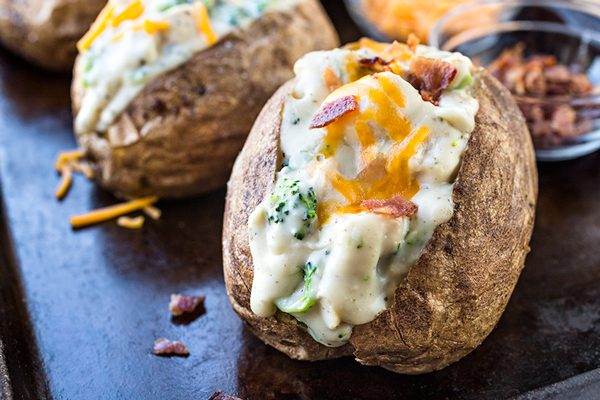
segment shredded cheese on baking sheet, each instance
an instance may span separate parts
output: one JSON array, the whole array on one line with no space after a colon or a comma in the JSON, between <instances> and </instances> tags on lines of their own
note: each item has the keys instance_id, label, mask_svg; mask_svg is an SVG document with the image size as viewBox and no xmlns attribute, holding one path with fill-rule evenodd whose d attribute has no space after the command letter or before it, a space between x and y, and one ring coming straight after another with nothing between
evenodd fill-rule
<instances>
[{"instance_id":1,"label":"shredded cheese on baking sheet","mask_svg":"<svg viewBox=\"0 0 600 400\"><path fill-rule=\"evenodd\" d=\"M140 216L133 218L126 216L122 216L117 219L117 225L125 228L132 229L138 229L142 228L145 221L145 218L142 216Z\"/></svg>"},{"instance_id":2,"label":"shredded cheese on baking sheet","mask_svg":"<svg viewBox=\"0 0 600 400\"><path fill-rule=\"evenodd\" d=\"M60 172L61 178L59 185L55 193L57 199L62 200L66 195L72 183L73 169L69 167L63 167Z\"/></svg>"},{"instance_id":3,"label":"shredded cheese on baking sheet","mask_svg":"<svg viewBox=\"0 0 600 400\"><path fill-rule=\"evenodd\" d=\"M99 209L83 214L71 217L70 220L72 227L76 229L107 221L150 206L158 201L158 197L153 196L141 199L133 200L128 202L107 207Z\"/></svg>"},{"instance_id":4,"label":"shredded cheese on baking sheet","mask_svg":"<svg viewBox=\"0 0 600 400\"><path fill-rule=\"evenodd\" d=\"M154 220L159 220L162 215L162 211L156 207L152 206L147 206L149 207L145 207L142 211L148 216Z\"/></svg>"},{"instance_id":5,"label":"shredded cheese on baking sheet","mask_svg":"<svg viewBox=\"0 0 600 400\"><path fill-rule=\"evenodd\" d=\"M90 180L94 179L94 174L91 168L84 159L82 161L83 153L79 150L71 150L59 153L55 162L55 168L61 176L61 181L55 193L55 195L58 200L62 200L67 194L72 184L73 178L73 172L78 172L83 174Z\"/></svg>"}]
</instances>

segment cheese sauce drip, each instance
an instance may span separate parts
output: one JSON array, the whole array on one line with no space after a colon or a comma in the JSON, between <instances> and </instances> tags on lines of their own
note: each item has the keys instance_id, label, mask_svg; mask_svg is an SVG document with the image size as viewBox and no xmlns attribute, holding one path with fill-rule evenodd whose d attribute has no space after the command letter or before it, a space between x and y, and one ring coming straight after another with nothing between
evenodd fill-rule
<instances>
[{"instance_id":1,"label":"cheese sauce drip","mask_svg":"<svg viewBox=\"0 0 600 400\"><path fill-rule=\"evenodd\" d=\"M75 122L78 131L83 133L94 132L105 132L123 110L144 87L153 78L184 63L196 53L214 44L222 37L235 30L248 28L253 21L268 11L290 9L303 0L110 0L89 31L78 43L79 50L82 54L84 67L82 84L85 89L82 105Z\"/></svg>"},{"instance_id":2,"label":"cheese sauce drip","mask_svg":"<svg viewBox=\"0 0 600 400\"><path fill-rule=\"evenodd\" d=\"M455 78L443 92L438 106L423 100L417 90L400 76L408 70L410 57L407 47L395 64L384 72L375 73L359 63L385 53L383 45L367 41L349 48L308 54L296 64L297 85L284 105L280 144L284 155L283 168L277 173L274 191L252 212L249 221L249 239L255 267L251 299L252 310L259 316L269 317L279 309L305 323L314 339L327 346L341 346L349 340L353 326L367 323L393 304L394 292L418 258L437 226L449 220L453 213L452 188L479 107L471 84L473 67L469 59L459 54L443 52L424 46L417 46L416 55L434 58L453 64L458 69ZM365 200L387 200L402 195L418 206L418 212L411 217L399 217L373 212L363 207ZM356 99L359 106L323 128L309 129L311 120L323 106L350 96ZM331 93L332 71L342 86Z\"/></svg>"}]
</instances>

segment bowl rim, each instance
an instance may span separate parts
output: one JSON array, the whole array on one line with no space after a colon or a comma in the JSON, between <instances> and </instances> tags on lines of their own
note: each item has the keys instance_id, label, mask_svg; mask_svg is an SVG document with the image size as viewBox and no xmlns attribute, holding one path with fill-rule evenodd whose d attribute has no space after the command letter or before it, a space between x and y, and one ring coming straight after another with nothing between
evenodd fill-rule
<instances>
[{"instance_id":1,"label":"bowl rim","mask_svg":"<svg viewBox=\"0 0 600 400\"><path fill-rule=\"evenodd\" d=\"M600 4L584 0L477 0L456 6L442 16L434 25L428 35L428 45L437 48L441 48L439 38L442 27L455 17L470 11L496 4L507 8L529 6L550 7L575 10L596 17L600 20ZM565 25L554 22L538 21L512 21L501 24L504 29L495 29L485 28L482 38L488 35L523 30L532 31L536 30L550 32L569 34L574 37L588 37L595 36L595 41L600 44L600 30L585 29L577 31L571 26L565 31ZM588 106L592 104L600 104L600 92L567 95L531 94L522 95L511 93L519 102L534 104L544 103L548 105L558 105L567 103L573 106ZM459 34L475 30L475 28L463 31ZM585 36L587 32L592 36Z\"/></svg>"}]
</instances>

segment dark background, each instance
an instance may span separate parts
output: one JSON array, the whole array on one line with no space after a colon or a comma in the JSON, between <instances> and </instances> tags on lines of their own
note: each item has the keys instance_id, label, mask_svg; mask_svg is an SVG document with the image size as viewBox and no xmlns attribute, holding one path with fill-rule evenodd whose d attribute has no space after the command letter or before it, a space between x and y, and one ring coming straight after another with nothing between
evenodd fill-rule
<instances>
[{"instance_id":1,"label":"dark background","mask_svg":"<svg viewBox=\"0 0 600 400\"><path fill-rule=\"evenodd\" d=\"M517 396L524 398L600 398L600 261L600 157L598 153L573 161L540 165L540 196L536 226L526 267L505 313L497 327L478 349L457 363L439 372L418 376L398 375L379 368L361 366L351 358L315 363L293 361L264 344L247 331L232 310L223 287L221 253L221 227L225 190L185 201L159 203L165 215L158 221L148 220L142 230L126 230L111 222L80 231L71 230L68 219L71 215L115 203L114 197L77 175L72 190L62 203L53 198L58 179L52 165L58 151L75 148L71 124L68 77L50 75L27 65L10 54L0 50L0 399L56 398L77 399L206 399L217 390L246 399L499 399ZM172 320L168 308L170 293L206 294L205 311L194 320ZM325 3L345 43L361 36L338 0ZM152 354L153 341L161 336L183 341L190 349L190 357L158 357Z\"/></svg>"}]
</instances>

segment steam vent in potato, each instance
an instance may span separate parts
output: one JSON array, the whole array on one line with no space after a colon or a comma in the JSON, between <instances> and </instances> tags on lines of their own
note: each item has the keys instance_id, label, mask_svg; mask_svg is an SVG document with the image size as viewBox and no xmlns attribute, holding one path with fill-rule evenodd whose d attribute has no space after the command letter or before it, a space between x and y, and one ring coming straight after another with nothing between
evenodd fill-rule
<instances>
[{"instance_id":1,"label":"steam vent in potato","mask_svg":"<svg viewBox=\"0 0 600 400\"><path fill-rule=\"evenodd\" d=\"M352 355L362 364L380 366L399 373L418 374L442 369L475 349L494 328L505 308L524 265L533 226L537 194L537 174L533 147L524 119L509 93L484 70L476 68L466 56L423 46L410 39L409 45L378 43L366 39L331 52L317 52L306 55L295 66L296 78L283 85L263 109L234 167L229 186L224 222L223 247L225 280L232 307L260 339L297 360L320 360Z\"/></svg>"},{"instance_id":2,"label":"steam vent in potato","mask_svg":"<svg viewBox=\"0 0 600 400\"><path fill-rule=\"evenodd\" d=\"M72 93L77 139L93 169L99 184L120 197L130 198L154 195L164 198L179 198L210 191L226 184L234 161L262 107L279 86L293 76L293 64L306 52L335 48L340 42L318 0L134 0L110 0L90 29L78 44L80 54L75 66Z\"/></svg>"},{"instance_id":3,"label":"steam vent in potato","mask_svg":"<svg viewBox=\"0 0 600 400\"><path fill-rule=\"evenodd\" d=\"M65 72L71 71L77 54L76 43L87 30L107 1L103 0L24 0L20 1L6 0L0 0L0 42L11 50L37 65L50 70Z\"/></svg>"}]
</instances>

